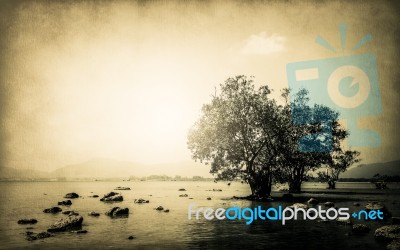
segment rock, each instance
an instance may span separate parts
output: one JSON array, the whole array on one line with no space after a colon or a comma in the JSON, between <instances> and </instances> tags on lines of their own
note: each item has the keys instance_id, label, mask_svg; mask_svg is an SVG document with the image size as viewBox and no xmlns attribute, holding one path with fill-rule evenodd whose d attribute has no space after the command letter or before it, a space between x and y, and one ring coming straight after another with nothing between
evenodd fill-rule
<instances>
[{"instance_id":1,"label":"rock","mask_svg":"<svg viewBox=\"0 0 400 250\"><path fill-rule=\"evenodd\" d=\"M79 215L79 213L74 211L69 210L67 211L63 211L62 214L71 215Z\"/></svg>"},{"instance_id":2,"label":"rock","mask_svg":"<svg viewBox=\"0 0 400 250\"><path fill-rule=\"evenodd\" d=\"M37 240L37 237L33 235L28 235L24 238L29 241Z\"/></svg>"},{"instance_id":3,"label":"rock","mask_svg":"<svg viewBox=\"0 0 400 250\"><path fill-rule=\"evenodd\" d=\"M73 205L72 204L71 200L67 200L59 202L58 201L58 205L62 205L67 206Z\"/></svg>"},{"instance_id":4,"label":"rock","mask_svg":"<svg viewBox=\"0 0 400 250\"><path fill-rule=\"evenodd\" d=\"M352 206L360 206L360 204L356 202L352 204L354 205Z\"/></svg>"},{"instance_id":5,"label":"rock","mask_svg":"<svg viewBox=\"0 0 400 250\"><path fill-rule=\"evenodd\" d=\"M392 222L393 226L395 224L400 224L400 217L392 217Z\"/></svg>"},{"instance_id":6,"label":"rock","mask_svg":"<svg viewBox=\"0 0 400 250\"><path fill-rule=\"evenodd\" d=\"M85 234L89 231L85 230L79 230L75 232L78 234Z\"/></svg>"},{"instance_id":7,"label":"rock","mask_svg":"<svg viewBox=\"0 0 400 250\"><path fill-rule=\"evenodd\" d=\"M104 197L99 200L101 201L123 201L123 197L117 193L113 192L111 192L107 194L103 196Z\"/></svg>"},{"instance_id":8,"label":"rock","mask_svg":"<svg viewBox=\"0 0 400 250\"><path fill-rule=\"evenodd\" d=\"M387 245L387 249L390 250L400 250L400 240L395 240L393 241Z\"/></svg>"},{"instance_id":9,"label":"rock","mask_svg":"<svg viewBox=\"0 0 400 250\"><path fill-rule=\"evenodd\" d=\"M142 204L143 203L149 203L149 200L144 200L146 199L138 198L140 199L136 199L135 198L134 203Z\"/></svg>"},{"instance_id":10,"label":"rock","mask_svg":"<svg viewBox=\"0 0 400 250\"><path fill-rule=\"evenodd\" d=\"M71 192L73 193L67 193L64 197L64 198L71 199L79 198L79 195L77 193Z\"/></svg>"},{"instance_id":11,"label":"rock","mask_svg":"<svg viewBox=\"0 0 400 250\"><path fill-rule=\"evenodd\" d=\"M186 191L186 189L182 188L181 188L177 191Z\"/></svg>"},{"instance_id":12,"label":"rock","mask_svg":"<svg viewBox=\"0 0 400 250\"><path fill-rule=\"evenodd\" d=\"M82 225L83 217L81 216L73 215L65 218L61 219L55 223L46 230L49 232L60 232L75 228L80 228Z\"/></svg>"},{"instance_id":13,"label":"rock","mask_svg":"<svg viewBox=\"0 0 400 250\"><path fill-rule=\"evenodd\" d=\"M374 235L377 240L389 241L394 240L400 240L400 225L386 225L388 226L384 226L377 229L376 230Z\"/></svg>"},{"instance_id":14,"label":"rock","mask_svg":"<svg viewBox=\"0 0 400 250\"><path fill-rule=\"evenodd\" d=\"M168 213L170 210L169 209L165 209L164 212Z\"/></svg>"},{"instance_id":15,"label":"rock","mask_svg":"<svg viewBox=\"0 0 400 250\"><path fill-rule=\"evenodd\" d=\"M307 202L309 204L310 204L314 205L319 203L319 201L318 200L314 198L310 198Z\"/></svg>"},{"instance_id":16,"label":"rock","mask_svg":"<svg viewBox=\"0 0 400 250\"><path fill-rule=\"evenodd\" d=\"M187 198L190 199L194 199L192 198Z\"/></svg>"},{"instance_id":17,"label":"rock","mask_svg":"<svg viewBox=\"0 0 400 250\"><path fill-rule=\"evenodd\" d=\"M222 189L212 189L212 191L217 192L222 192Z\"/></svg>"},{"instance_id":18,"label":"rock","mask_svg":"<svg viewBox=\"0 0 400 250\"><path fill-rule=\"evenodd\" d=\"M90 211L92 212L88 213L88 215L96 217L100 216L100 213L94 211Z\"/></svg>"},{"instance_id":19,"label":"rock","mask_svg":"<svg viewBox=\"0 0 400 250\"><path fill-rule=\"evenodd\" d=\"M179 197L188 197L188 194L181 194L183 195L179 195Z\"/></svg>"},{"instance_id":20,"label":"rock","mask_svg":"<svg viewBox=\"0 0 400 250\"><path fill-rule=\"evenodd\" d=\"M161 206L157 206L159 207L155 208L155 210L161 211L165 209Z\"/></svg>"},{"instance_id":21,"label":"rock","mask_svg":"<svg viewBox=\"0 0 400 250\"><path fill-rule=\"evenodd\" d=\"M207 197L207 200L211 200L211 197Z\"/></svg>"},{"instance_id":22,"label":"rock","mask_svg":"<svg viewBox=\"0 0 400 250\"><path fill-rule=\"evenodd\" d=\"M53 208L44 209L43 212L46 213L54 213L52 214L58 213L62 211L62 209L58 207L51 207Z\"/></svg>"},{"instance_id":23,"label":"rock","mask_svg":"<svg viewBox=\"0 0 400 250\"><path fill-rule=\"evenodd\" d=\"M48 237L52 237L53 235L47 232L44 231L39 233L35 236L39 239L48 238Z\"/></svg>"},{"instance_id":24,"label":"rock","mask_svg":"<svg viewBox=\"0 0 400 250\"><path fill-rule=\"evenodd\" d=\"M18 224L36 224L37 222L37 220L35 219L20 219L22 220L18 220Z\"/></svg>"},{"instance_id":25,"label":"rock","mask_svg":"<svg viewBox=\"0 0 400 250\"><path fill-rule=\"evenodd\" d=\"M299 208L308 209L308 206L305 204L300 203L296 203L288 207L293 208Z\"/></svg>"},{"instance_id":26,"label":"rock","mask_svg":"<svg viewBox=\"0 0 400 250\"><path fill-rule=\"evenodd\" d=\"M132 190L128 187L118 187L113 190Z\"/></svg>"},{"instance_id":27,"label":"rock","mask_svg":"<svg viewBox=\"0 0 400 250\"><path fill-rule=\"evenodd\" d=\"M385 205L380 202L376 201L371 201L373 202L369 202L365 205L365 209L368 210L378 210L378 209L382 211L382 210L386 209Z\"/></svg>"},{"instance_id":28,"label":"rock","mask_svg":"<svg viewBox=\"0 0 400 250\"><path fill-rule=\"evenodd\" d=\"M294 198L292 194L288 193L282 195L282 200L285 201L292 202Z\"/></svg>"},{"instance_id":29,"label":"rock","mask_svg":"<svg viewBox=\"0 0 400 250\"><path fill-rule=\"evenodd\" d=\"M131 235L131 236L128 237L129 240L131 240L135 239L135 237Z\"/></svg>"},{"instance_id":30,"label":"rock","mask_svg":"<svg viewBox=\"0 0 400 250\"><path fill-rule=\"evenodd\" d=\"M370 229L367 225L361 224L356 224L352 226L352 232L358 234L367 233L371 230Z\"/></svg>"},{"instance_id":31,"label":"rock","mask_svg":"<svg viewBox=\"0 0 400 250\"><path fill-rule=\"evenodd\" d=\"M352 225L352 221L349 219L336 219L336 223L340 225Z\"/></svg>"},{"instance_id":32,"label":"rock","mask_svg":"<svg viewBox=\"0 0 400 250\"><path fill-rule=\"evenodd\" d=\"M129 214L129 210L130 209L126 208L115 207L106 212L106 215L112 217L121 217L128 216Z\"/></svg>"},{"instance_id":33,"label":"rock","mask_svg":"<svg viewBox=\"0 0 400 250\"><path fill-rule=\"evenodd\" d=\"M368 212L372 210L378 210L384 213L383 214L384 219L386 219L391 216L391 215L386 206L382 203L378 201L369 201L365 206L365 210Z\"/></svg>"},{"instance_id":34,"label":"rock","mask_svg":"<svg viewBox=\"0 0 400 250\"><path fill-rule=\"evenodd\" d=\"M90 197L96 198L100 197L98 196L100 195L94 195Z\"/></svg>"},{"instance_id":35,"label":"rock","mask_svg":"<svg viewBox=\"0 0 400 250\"><path fill-rule=\"evenodd\" d=\"M328 208L334 207L334 203L332 202L325 202L324 205L326 207L330 207Z\"/></svg>"}]
</instances>

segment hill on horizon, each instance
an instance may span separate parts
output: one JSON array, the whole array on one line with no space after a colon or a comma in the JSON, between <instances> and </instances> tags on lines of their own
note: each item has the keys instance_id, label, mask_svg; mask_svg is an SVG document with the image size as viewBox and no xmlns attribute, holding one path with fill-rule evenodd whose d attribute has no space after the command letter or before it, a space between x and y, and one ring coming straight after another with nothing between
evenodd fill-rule
<instances>
[{"instance_id":1,"label":"hill on horizon","mask_svg":"<svg viewBox=\"0 0 400 250\"><path fill-rule=\"evenodd\" d=\"M386 162L382 163L362 164L361 164L355 167L350 168L345 172L340 175L340 178L371 178L376 174L392 176L399 175L400 177L400 160L395 161Z\"/></svg>"}]
</instances>

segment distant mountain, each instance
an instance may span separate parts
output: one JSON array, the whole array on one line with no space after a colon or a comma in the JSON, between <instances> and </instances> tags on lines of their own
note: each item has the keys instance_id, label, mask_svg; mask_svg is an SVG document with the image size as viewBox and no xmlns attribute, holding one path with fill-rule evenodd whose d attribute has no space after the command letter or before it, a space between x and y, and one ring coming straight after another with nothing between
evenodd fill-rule
<instances>
[{"instance_id":1,"label":"distant mountain","mask_svg":"<svg viewBox=\"0 0 400 250\"><path fill-rule=\"evenodd\" d=\"M65 178L69 179L74 178L93 178L97 179L114 178L129 178L130 176L134 176L165 175L173 176L177 175L186 176L192 176L197 175L207 177L209 177L209 168L201 164L193 162L188 162L172 163L152 165L148 165L125 161L121 161L110 159L97 158L83 163L70 165L58 169L50 174L56 178Z\"/></svg>"},{"instance_id":2,"label":"distant mountain","mask_svg":"<svg viewBox=\"0 0 400 250\"><path fill-rule=\"evenodd\" d=\"M400 160L396 161L387 162L383 163L363 164L362 164L356 167L351 168L347 170L347 171L340 175L340 178L372 178L375 174L379 173L381 175L387 175L391 176L398 175L400 176Z\"/></svg>"},{"instance_id":3,"label":"distant mountain","mask_svg":"<svg viewBox=\"0 0 400 250\"><path fill-rule=\"evenodd\" d=\"M0 167L0 179L38 179L49 178L50 174L46 172L39 171L28 169L17 169L5 167Z\"/></svg>"}]
</instances>

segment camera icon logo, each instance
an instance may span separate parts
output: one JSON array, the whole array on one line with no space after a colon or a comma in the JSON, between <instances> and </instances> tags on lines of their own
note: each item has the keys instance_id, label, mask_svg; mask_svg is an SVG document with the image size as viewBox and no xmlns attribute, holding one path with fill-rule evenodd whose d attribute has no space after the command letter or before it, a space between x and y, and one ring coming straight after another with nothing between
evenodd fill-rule
<instances>
[{"instance_id":1,"label":"camera icon logo","mask_svg":"<svg viewBox=\"0 0 400 250\"><path fill-rule=\"evenodd\" d=\"M376 58L374 54L360 54L362 55L344 56L317 60L289 63L286 68L287 72L288 85L291 90L291 99L301 88L309 91L310 104L318 104L327 106L340 113L339 119L345 120L348 129L350 133L348 140L349 146L362 147L378 147L380 144L380 137L378 133L368 128L362 128L358 125L359 119L378 115L382 113L381 99L380 95L378 73ZM299 142L300 150L308 152L322 152L331 151L331 147L321 146L308 147L303 143L306 141L310 142L311 135L307 138L302 138ZM295 124L313 123L315 120L306 121L295 109L291 113ZM318 36L316 42L328 48L333 49L327 42ZM368 40L372 39L372 35L366 35L355 48L356 49ZM344 46L343 31L346 27L341 25L342 43ZM318 136L314 134L314 139ZM327 121L320 120L322 123ZM317 139L314 143L318 144Z\"/></svg>"}]
</instances>

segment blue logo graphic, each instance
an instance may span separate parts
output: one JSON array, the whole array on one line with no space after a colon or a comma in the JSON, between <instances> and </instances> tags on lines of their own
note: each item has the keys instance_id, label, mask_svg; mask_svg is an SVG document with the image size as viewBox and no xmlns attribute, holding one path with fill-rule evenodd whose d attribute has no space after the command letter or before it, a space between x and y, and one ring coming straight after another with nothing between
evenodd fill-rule
<instances>
[{"instance_id":1,"label":"blue logo graphic","mask_svg":"<svg viewBox=\"0 0 400 250\"><path fill-rule=\"evenodd\" d=\"M291 99L302 88L308 90L311 104L318 104L327 106L340 113L339 119L345 120L347 128L350 133L348 142L349 146L362 147L378 147L381 142L380 135L374 131L363 127L360 127L358 123L360 119L378 115L382 113L381 99L380 95L378 73L375 54L360 54L362 55L344 56L318 60L289 63L286 68L289 87L291 90ZM309 143L312 138L317 138L318 134L307 136L299 141L300 150L308 152L326 152L331 150L331 147L319 145L312 147L305 145L305 141ZM293 109L292 113L294 124L311 124L316 122L314 118L307 120L301 114L299 110ZM325 40L319 36L316 39L316 43L336 53L336 50ZM344 49L346 41L346 35L347 27L343 23L340 27L341 41L342 49ZM356 50L366 43L372 40L372 36L368 34L356 45L352 49L352 51ZM320 119L320 122L326 125L325 128L330 127L329 122ZM320 143L315 139L314 144ZM319 133L326 133L326 130Z\"/></svg>"}]
</instances>

